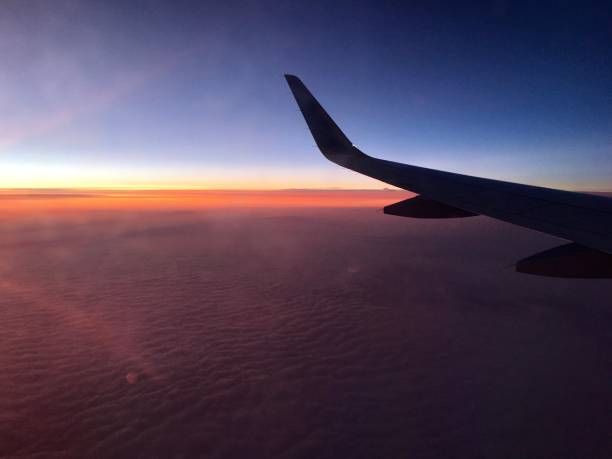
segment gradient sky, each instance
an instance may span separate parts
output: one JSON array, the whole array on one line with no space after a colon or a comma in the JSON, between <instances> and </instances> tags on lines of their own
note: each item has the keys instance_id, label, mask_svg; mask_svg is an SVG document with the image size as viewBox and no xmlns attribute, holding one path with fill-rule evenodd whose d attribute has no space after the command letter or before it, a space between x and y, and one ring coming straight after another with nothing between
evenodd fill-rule
<instances>
[{"instance_id":1,"label":"gradient sky","mask_svg":"<svg viewBox=\"0 0 612 459\"><path fill-rule=\"evenodd\" d=\"M0 187L273 188L339 187L346 188L380 188L385 185L330 164L317 151L284 80L283 73L299 74L356 145L374 156L475 175L581 190L612 190L612 7L584 2L454 2L292 2L30 1L8 0L0 4Z\"/></svg>"}]
</instances>

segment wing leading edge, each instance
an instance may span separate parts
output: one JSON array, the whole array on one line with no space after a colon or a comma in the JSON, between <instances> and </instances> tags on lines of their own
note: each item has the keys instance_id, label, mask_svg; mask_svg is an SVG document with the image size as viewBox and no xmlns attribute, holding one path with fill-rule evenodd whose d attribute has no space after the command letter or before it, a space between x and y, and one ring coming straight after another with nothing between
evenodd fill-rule
<instances>
[{"instance_id":1,"label":"wing leading edge","mask_svg":"<svg viewBox=\"0 0 612 459\"><path fill-rule=\"evenodd\" d=\"M336 164L384 182L416 193L427 199L466 214L454 216L484 215L552 235L607 254L612 254L612 199L602 196L560 190L463 175L389 161L368 156L354 146L301 81L294 75L284 75L318 147L325 157Z\"/></svg>"}]
</instances>

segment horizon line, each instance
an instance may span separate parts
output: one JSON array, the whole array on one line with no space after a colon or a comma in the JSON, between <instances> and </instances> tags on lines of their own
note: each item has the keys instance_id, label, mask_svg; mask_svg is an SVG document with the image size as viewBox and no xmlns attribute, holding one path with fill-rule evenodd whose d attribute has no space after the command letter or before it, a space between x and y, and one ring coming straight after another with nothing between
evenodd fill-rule
<instances>
[{"instance_id":1,"label":"horizon line","mask_svg":"<svg viewBox=\"0 0 612 459\"><path fill-rule=\"evenodd\" d=\"M365 192L388 191L406 191L399 188L390 187L374 188L350 188L330 187L308 188L210 188L192 187L194 188L172 187L167 188L161 187L5 187L7 188L0 187L0 193L4 192L23 191L44 192L51 191L55 192L60 191L68 192L97 191L119 191L123 192L130 191L188 191L195 192L244 192L248 191L259 192L284 192L293 191L314 192L318 191L329 192L335 191L342 192Z\"/></svg>"},{"instance_id":2,"label":"horizon line","mask_svg":"<svg viewBox=\"0 0 612 459\"><path fill-rule=\"evenodd\" d=\"M152 192L178 192L182 191L187 192L404 192L409 191L400 188L388 186L379 188L351 188L335 187L297 188L213 188L191 187L123 187L119 186L103 187L69 187L0 187L0 193L21 192L34 192L38 193L55 192L63 192L67 193L76 192L141 192L145 191ZM612 194L612 189L606 190L593 190L571 189L567 188L563 190L579 193L594 194Z\"/></svg>"}]
</instances>

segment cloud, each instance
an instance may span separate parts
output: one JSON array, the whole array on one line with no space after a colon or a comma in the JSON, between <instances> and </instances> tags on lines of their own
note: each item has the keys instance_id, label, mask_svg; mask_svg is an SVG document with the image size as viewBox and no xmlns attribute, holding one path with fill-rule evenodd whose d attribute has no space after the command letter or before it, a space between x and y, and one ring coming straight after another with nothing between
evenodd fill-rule
<instances>
[{"instance_id":1,"label":"cloud","mask_svg":"<svg viewBox=\"0 0 612 459\"><path fill-rule=\"evenodd\" d=\"M246 210L205 207L147 212L72 211L50 216L32 212L8 221L0 228L3 256L0 275L3 281L1 379L0 411L3 421L0 456L122 456L137 455L239 457L336 457L340 454L355 457L512 457L517 456L606 457L609 433L610 369L604 364L611 319L607 283L545 279L515 274L504 265L555 242L552 238L482 218L466 221L419 221L385 216L368 208L262 208Z\"/></svg>"}]
</instances>

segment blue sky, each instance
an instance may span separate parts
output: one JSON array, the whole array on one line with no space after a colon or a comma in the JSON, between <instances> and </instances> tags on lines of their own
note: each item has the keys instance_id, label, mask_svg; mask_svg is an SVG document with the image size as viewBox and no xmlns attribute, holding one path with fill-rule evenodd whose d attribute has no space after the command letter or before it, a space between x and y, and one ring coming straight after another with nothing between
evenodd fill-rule
<instances>
[{"instance_id":1,"label":"blue sky","mask_svg":"<svg viewBox=\"0 0 612 459\"><path fill-rule=\"evenodd\" d=\"M0 179L6 187L68 186L242 188L333 187L375 188L385 185L329 164L317 151L282 76L291 72L301 77L355 144L373 156L464 173L581 190L612 190L612 8L604 5L562 2L482 2L460 5L455 2L223 2L34 2L8 1L0 6L0 51L5 62L0 69Z\"/></svg>"}]
</instances>

